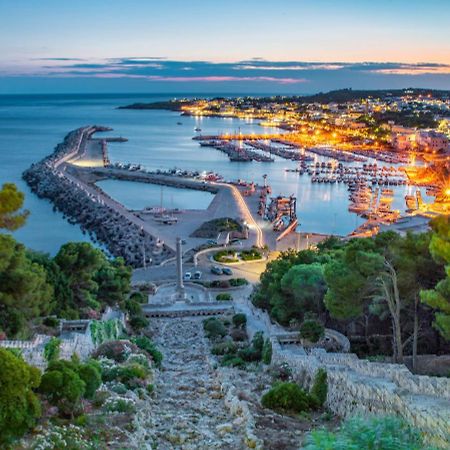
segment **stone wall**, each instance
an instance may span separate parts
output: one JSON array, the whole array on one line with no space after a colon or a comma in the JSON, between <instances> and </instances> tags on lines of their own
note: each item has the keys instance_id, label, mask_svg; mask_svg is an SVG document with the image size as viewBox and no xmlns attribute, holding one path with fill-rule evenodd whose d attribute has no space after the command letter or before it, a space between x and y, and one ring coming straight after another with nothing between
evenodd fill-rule
<instances>
[{"instance_id":1,"label":"stone wall","mask_svg":"<svg viewBox=\"0 0 450 450\"><path fill-rule=\"evenodd\" d=\"M328 376L328 389L327 406L335 413L343 417L358 414L392 414L399 415L412 425L421 430L430 444L446 449L450 440L450 379L413 375L404 365L373 363L359 359L356 355L344 353L328 353L320 349L314 349L301 355L282 348L274 336L272 342L273 351L272 364L287 363L292 369L296 381L309 388L316 372L320 368L326 369Z\"/></svg>"}]
</instances>

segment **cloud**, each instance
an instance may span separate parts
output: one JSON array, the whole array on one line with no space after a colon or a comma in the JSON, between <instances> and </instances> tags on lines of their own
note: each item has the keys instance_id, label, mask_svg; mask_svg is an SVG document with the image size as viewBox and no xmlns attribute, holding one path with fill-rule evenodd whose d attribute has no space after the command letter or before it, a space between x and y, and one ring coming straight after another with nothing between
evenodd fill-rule
<instances>
[{"instance_id":1,"label":"cloud","mask_svg":"<svg viewBox=\"0 0 450 450\"><path fill-rule=\"evenodd\" d=\"M96 78L139 79L156 82L183 83L193 82L214 83L263 82L282 85L291 85L314 82L332 78L340 83L345 83L345 80L359 79L380 76L393 80L395 76L443 76L450 75L450 64L441 64L422 62L416 64L396 62L339 62L271 61L259 58L233 62L190 61L172 60L159 56L110 58L99 60L60 57L32 59L33 63L27 66L21 65L15 68L9 65L7 73L0 64L0 69L4 74L18 76L46 76L51 78L84 77ZM42 65L36 64L36 61L43 61ZM346 86L352 85L350 81Z\"/></svg>"}]
</instances>

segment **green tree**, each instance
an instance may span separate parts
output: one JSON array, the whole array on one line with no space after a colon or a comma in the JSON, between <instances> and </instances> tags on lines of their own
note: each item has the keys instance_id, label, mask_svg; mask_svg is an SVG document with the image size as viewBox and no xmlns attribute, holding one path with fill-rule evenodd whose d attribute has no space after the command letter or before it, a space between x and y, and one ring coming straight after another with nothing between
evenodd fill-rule
<instances>
[{"instance_id":1,"label":"green tree","mask_svg":"<svg viewBox=\"0 0 450 450\"><path fill-rule=\"evenodd\" d=\"M81 378L78 373L78 367L76 363L69 361L58 360L50 363L42 377L39 391L46 396L51 403L57 406L61 413L73 417L78 411L78 407L85 392L86 384Z\"/></svg>"},{"instance_id":2,"label":"green tree","mask_svg":"<svg viewBox=\"0 0 450 450\"><path fill-rule=\"evenodd\" d=\"M278 303L273 305L272 315L282 323L288 323L290 319L295 318L301 319L305 312L312 313L319 313L323 311L323 299L327 288L324 280L322 264L317 263L303 264L292 266L286 274L281 278L281 286L282 292L287 295L279 296Z\"/></svg>"},{"instance_id":3,"label":"green tree","mask_svg":"<svg viewBox=\"0 0 450 450\"><path fill-rule=\"evenodd\" d=\"M52 306L53 290L51 285L47 283L45 269L27 258L25 247L14 240L12 236L0 234L0 327L10 336L17 336L26 331L26 327L29 320L49 312Z\"/></svg>"},{"instance_id":4,"label":"green tree","mask_svg":"<svg viewBox=\"0 0 450 450\"><path fill-rule=\"evenodd\" d=\"M328 289L324 299L325 305L332 316L338 319L345 319L356 318L361 316L367 304L367 297L370 286L370 280L374 278L382 268L383 258L372 239L355 239L347 243L342 250L336 252L332 260L325 265L324 272L324 276Z\"/></svg>"},{"instance_id":5,"label":"green tree","mask_svg":"<svg viewBox=\"0 0 450 450\"><path fill-rule=\"evenodd\" d=\"M67 275L63 272L55 261L50 255L40 252L28 250L27 254L30 260L40 265L45 269L47 282L53 287L54 295L54 300L51 313L67 319L75 319L79 318L79 311L74 304L73 293L70 287Z\"/></svg>"},{"instance_id":6,"label":"green tree","mask_svg":"<svg viewBox=\"0 0 450 450\"><path fill-rule=\"evenodd\" d=\"M15 230L24 225L29 213L27 210L21 210L24 202L24 195L22 192L18 191L16 185L12 183L4 183L0 192L0 227L9 230Z\"/></svg>"},{"instance_id":7,"label":"green tree","mask_svg":"<svg viewBox=\"0 0 450 450\"><path fill-rule=\"evenodd\" d=\"M97 300L103 304L107 304L111 306L118 304L125 300L126 297L130 290L131 275L132 271L130 266L126 266L123 258L116 258L111 261L105 260L103 265L99 269L95 276L95 280L98 285Z\"/></svg>"},{"instance_id":8,"label":"green tree","mask_svg":"<svg viewBox=\"0 0 450 450\"><path fill-rule=\"evenodd\" d=\"M36 423L36 419L40 417L41 413L40 402L32 390L39 386L40 380L40 373L38 369L30 366L21 358L6 349L0 348L0 443L5 445L15 437L19 437L23 434Z\"/></svg>"},{"instance_id":9,"label":"green tree","mask_svg":"<svg viewBox=\"0 0 450 450\"><path fill-rule=\"evenodd\" d=\"M94 248L91 244L83 242L77 243L70 242L62 246L55 258L55 260L63 274L67 277L70 288L73 293L74 303L77 308L84 308L89 307L97 310L100 306L96 299L98 288L98 284L95 280L96 273L107 263L105 256L100 250Z\"/></svg>"},{"instance_id":10,"label":"green tree","mask_svg":"<svg viewBox=\"0 0 450 450\"><path fill-rule=\"evenodd\" d=\"M92 399L96 391L100 386L102 381L101 372L100 366L93 361L88 363L79 365L77 372L81 379L85 383L85 387L84 398Z\"/></svg>"},{"instance_id":11,"label":"green tree","mask_svg":"<svg viewBox=\"0 0 450 450\"><path fill-rule=\"evenodd\" d=\"M445 216L432 220L431 225L433 232L430 244L430 251L433 257L437 262L445 265L445 278L438 282L433 289L425 290L421 292L421 300L428 305L437 310L435 314L435 320L434 325L445 339L450 340L450 216Z\"/></svg>"}]
</instances>

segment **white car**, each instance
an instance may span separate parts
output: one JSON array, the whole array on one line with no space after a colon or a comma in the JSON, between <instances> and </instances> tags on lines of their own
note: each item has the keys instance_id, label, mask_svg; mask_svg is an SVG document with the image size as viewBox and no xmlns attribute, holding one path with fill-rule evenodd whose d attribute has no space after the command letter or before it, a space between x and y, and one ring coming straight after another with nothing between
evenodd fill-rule
<instances>
[{"instance_id":1,"label":"white car","mask_svg":"<svg viewBox=\"0 0 450 450\"><path fill-rule=\"evenodd\" d=\"M192 279L192 274L190 272L186 272L184 275L183 279L185 280L183 281L188 281Z\"/></svg>"}]
</instances>

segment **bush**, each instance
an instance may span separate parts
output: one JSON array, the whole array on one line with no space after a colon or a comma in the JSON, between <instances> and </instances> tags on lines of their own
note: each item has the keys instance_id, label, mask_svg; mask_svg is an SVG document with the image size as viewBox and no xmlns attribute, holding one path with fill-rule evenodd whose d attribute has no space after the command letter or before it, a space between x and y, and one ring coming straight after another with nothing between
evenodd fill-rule
<instances>
[{"instance_id":1,"label":"bush","mask_svg":"<svg viewBox=\"0 0 450 450\"><path fill-rule=\"evenodd\" d=\"M227 341L214 345L212 348L211 353L215 355L235 354L237 350L237 345L233 342Z\"/></svg>"},{"instance_id":2,"label":"bush","mask_svg":"<svg viewBox=\"0 0 450 450\"><path fill-rule=\"evenodd\" d=\"M229 284L233 287L237 287L241 286L249 284L248 283L248 281L244 278L233 278L228 280Z\"/></svg>"},{"instance_id":3,"label":"bush","mask_svg":"<svg viewBox=\"0 0 450 450\"><path fill-rule=\"evenodd\" d=\"M289 380L292 379L292 370L288 364L284 363L281 364L276 366L272 368L271 372L273 380L277 380L282 381L284 382Z\"/></svg>"},{"instance_id":4,"label":"bush","mask_svg":"<svg viewBox=\"0 0 450 450\"><path fill-rule=\"evenodd\" d=\"M219 301L231 301L232 299L232 295L229 293L219 293L218 295L217 293L216 300Z\"/></svg>"},{"instance_id":5,"label":"bush","mask_svg":"<svg viewBox=\"0 0 450 450\"><path fill-rule=\"evenodd\" d=\"M310 410L311 404L311 400L309 395L295 383L289 382L275 384L262 398L262 405L267 408L274 410L279 410L287 412L299 413Z\"/></svg>"},{"instance_id":6,"label":"bush","mask_svg":"<svg viewBox=\"0 0 450 450\"><path fill-rule=\"evenodd\" d=\"M264 343L264 339L263 334L261 331L257 331L259 332L256 332L252 340L252 347L261 355L263 349Z\"/></svg>"},{"instance_id":7,"label":"bush","mask_svg":"<svg viewBox=\"0 0 450 450\"><path fill-rule=\"evenodd\" d=\"M106 401L104 405L104 409L109 412L130 413L134 413L136 410L135 403L132 399L126 398L111 398Z\"/></svg>"},{"instance_id":8,"label":"bush","mask_svg":"<svg viewBox=\"0 0 450 450\"><path fill-rule=\"evenodd\" d=\"M260 361L261 353L253 347L251 346L252 347L247 347L242 349L238 351L237 356L243 359L244 361L249 362L253 362Z\"/></svg>"},{"instance_id":9,"label":"bush","mask_svg":"<svg viewBox=\"0 0 450 450\"><path fill-rule=\"evenodd\" d=\"M50 362L58 359L60 354L60 350L61 340L55 337L53 337L45 344L44 349L44 356L47 361Z\"/></svg>"},{"instance_id":10,"label":"bush","mask_svg":"<svg viewBox=\"0 0 450 450\"><path fill-rule=\"evenodd\" d=\"M88 399L92 399L96 391L100 386L102 381L101 372L98 366L94 363L89 363L80 365L78 372L79 376L83 380L85 384L85 388L84 397Z\"/></svg>"},{"instance_id":11,"label":"bush","mask_svg":"<svg viewBox=\"0 0 450 450\"><path fill-rule=\"evenodd\" d=\"M226 329L223 323L219 320L215 318L208 318L210 319L206 319L203 323L203 326L206 334L208 338L212 338L212 339L220 337L224 337L227 333Z\"/></svg>"},{"instance_id":12,"label":"bush","mask_svg":"<svg viewBox=\"0 0 450 450\"><path fill-rule=\"evenodd\" d=\"M246 364L245 365L245 361L241 358L234 355L225 355L221 362L221 365L225 367L233 367L244 368Z\"/></svg>"},{"instance_id":13,"label":"bush","mask_svg":"<svg viewBox=\"0 0 450 450\"><path fill-rule=\"evenodd\" d=\"M160 368L163 358L163 354L159 351L155 345L148 337L144 336L132 338L132 342L136 345L141 349L147 352L151 356L154 363L156 367Z\"/></svg>"},{"instance_id":14,"label":"bush","mask_svg":"<svg viewBox=\"0 0 450 450\"><path fill-rule=\"evenodd\" d=\"M238 313L238 314L233 315L232 320L234 326L237 327L243 327L247 322L247 320L246 315L242 313Z\"/></svg>"},{"instance_id":15,"label":"bush","mask_svg":"<svg viewBox=\"0 0 450 450\"><path fill-rule=\"evenodd\" d=\"M92 402L94 406L98 408L102 406L111 395L110 392L103 390L99 390L101 391L97 391L94 395L93 402Z\"/></svg>"},{"instance_id":16,"label":"bush","mask_svg":"<svg viewBox=\"0 0 450 450\"><path fill-rule=\"evenodd\" d=\"M117 362L124 362L128 357L132 353L139 353L141 352L138 346L128 340L114 340L101 344L94 353L94 358L104 357L113 360Z\"/></svg>"},{"instance_id":17,"label":"bush","mask_svg":"<svg viewBox=\"0 0 450 450\"><path fill-rule=\"evenodd\" d=\"M238 262L238 260L236 256L236 251L234 250L223 250L216 252L213 257L214 260L218 262Z\"/></svg>"},{"instance_id":18,"label":"bush","mask_svg":"<svg viewBox=\"0 0 450 450\"><path fill-rule=\"evenodd\" d=\"M231 329L230 336L232 337L233 341L240 342L247 340L247 334L245 330L243 329L233 329L232 331Z\"/></svg>"},{"instance_id":19,"label":"bush","mask_svg":"<svg viewBox=\"0 0 450 450\"><path fill-rule=\"evenodd\" d=\"M262 258L262 256L261 254L257 249L253 248L249 250L244 250L240 252L240 256L243 261L247 261L258 260Z\"/></svg>"},{"instance_id":20,"label":"bush","mask_svg":"<svg viewBox=\"0 0 450 450\"><path fill-rule=\"evenodd\" d=\"M300 334L301 338L306 339L313 343L318 342L324 335L324 326L319 322L313 319L307 319L301 324L300 329Z\"/></svg>"},{"instance_id":21,"label":"bush","mask_svg":"<svg viewBox=\"0 0 450 450\"><path fill-rule=\"evenodd\" d=\"M126 300L124 304L125 309L130 315L131 316L142 316L142 310L141 303L135 300L130 298L131 299Z\"/></svg>"},{"instance_id":22,"label":"bush","mask_svg":"<svg viewBox=\"0 0 450 450\"><path fill-rule=\"evenodd\" d=\"M108 382L116 381L125 385L129 389L134 389L140 386L142 382L138 380L145 380L148 375L148 370L144 367L139 364L133 363L118 366L114 366L108 369L104 369L102 375L103 381Z\"/></svg>"},{"instance_id":23,"label":"bush","mask_svg":"<svg viewBox=\"0 0 450 450\"><path fill-rule=\"evenodd\" d=\"M419 432L412 428L399 418L387 416L389 417L377 417L365 418L355 417L345 420L339 430L335 432L331 432L326 430L320 430L314 431L308 435L306 442L305 450L351 449L395 450L431 450L430 445L425 445Z\"/></svg>"},{"instance_id":24,"label":"bush","mask_svg":"<svg viewBox=\"0 0 450 450\"><path fill-rule=\"evenodd\" d=\"M130 317L129 324L134 331L137 332L141 331L142 329L147 327L149 324L148 320L144 317L139 315L137 316Z\"/></svg>"},{"instance_id":25,"label":"bush","mask_svg":"<svg viewBox=\"0 0 450 450\"><path fill-rule=\"evenodd\" d=\"M328 387L327 380L327 373L325 369L319 368L315 375L313 386L310 391L310 394L314 401L317 408L322 407L325 402L327 398Z\"/></svg>"},{"instance_id":26,"label":"bush","mask_svg":"<svg viewBox=\"0 0 450 450\"><path fill-rule=\"evenodd\" d=\"M268 338L264 341L264 345L262 351L262 360L264 364L268 365L271 363L272 357L272 346L271 342L269 338Z\"/></svg>"},{"instance_id":27,"label":"bush","mask_svg":"<svg viewBox=\"0 0 450 450\"><path fill-rule=\"evenodd\" d=\"M140 304L143 304L147 302L147 300L143 293L138 291L132 293L129 298L130 300L136 302Z\"/></svg>"},{"instance_id":28,"label":"bush","mask_svg":"<svg viewBox=\"0 0 450 450\"><path fill-rule=\"evenodd\" d=\"M154 384L151 384L151 383L146 386L146 390L148 394L153 394L155 389L155 388Z\"/></svg>"},{"instance_id":29,"label":"bush","mask_svg":"<svg viewBox=\"0 0 450 450\"><path fill-rule=\"evenodd\" d=\"M59 319L55 317L51 316L47 317L43 320L43 323L45 326L53 328L58 326L59 324Z\"/></svg>"},{"instance_id":30,"label":"bush","mask_svg":"<svg viewBox=\"0 0 450 450\"><path fill-rule=\"evenodd\" d=\"M23 359L14 355L5 349L0 348L0 448L9 448L6 444L11 440L22 435L30 428L34 426L36 421L41 416L41 408L39 400L33 391L40 383L40 373L38 369L28 365Z\"/></svg>"}]
</instances>

